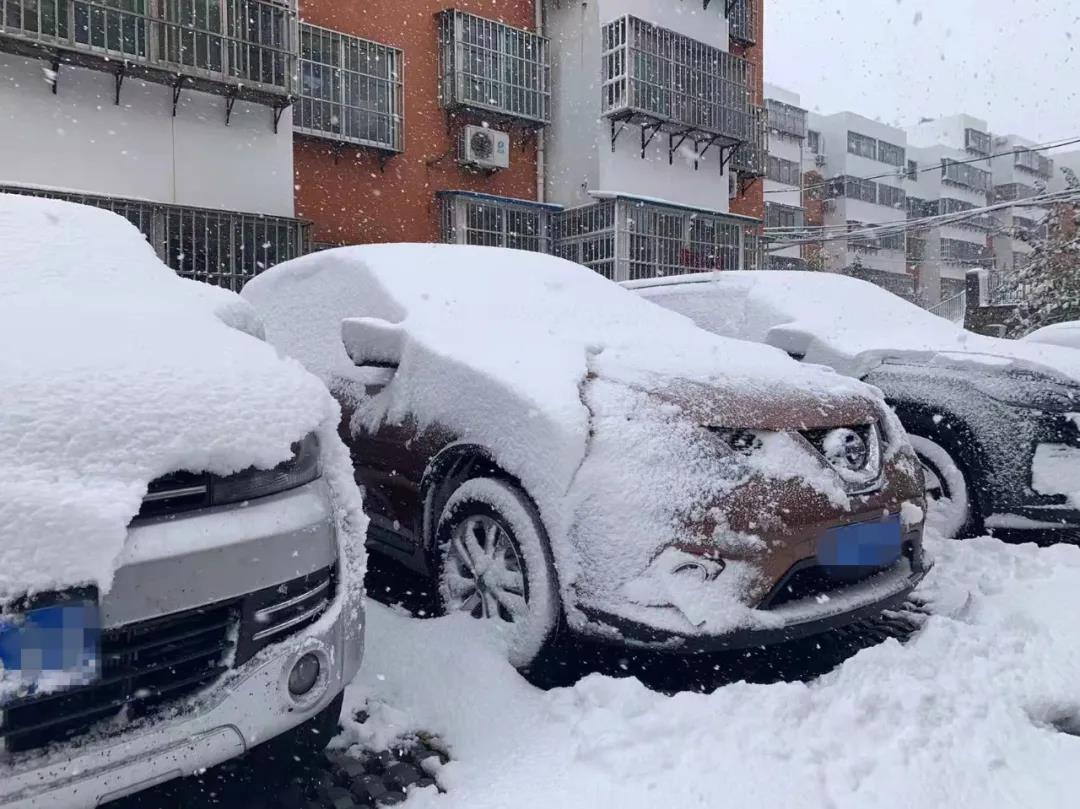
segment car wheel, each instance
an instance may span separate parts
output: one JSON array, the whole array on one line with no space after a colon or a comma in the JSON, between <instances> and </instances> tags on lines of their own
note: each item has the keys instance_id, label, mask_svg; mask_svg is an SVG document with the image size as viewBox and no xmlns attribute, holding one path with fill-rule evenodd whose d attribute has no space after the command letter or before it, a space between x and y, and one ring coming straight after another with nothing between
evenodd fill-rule
<instances>
[{"instance_id":1,"label":"car wheel","mask_svg":"<svg viewBox=\"0 0 1080 809\"><path fill-rule=\"evenodd\" d=\"M927 525L935 529L945 538L955 538L963 536L971 521L971 503L966 475L947 450L937 443L923 436L909 435L909 439L923 467L928 511Z\"/></svg>"},{"instance_id":2,"label":"car wheel","mask_svg":"<svg viewBox=\"0 0 1080 809\"><path fill-rule=\"evenodd\" d=\"M533 505L519 489L503 481L491 478L475 478L467 481L454 491L444 506L436 532L440 595L444 611L448 613L460 612L487 622L505 639L509 662L517 668L527 667L540 653L555 629L560 613L558 594L545 531Z\"/></svg>"}]
</instances>

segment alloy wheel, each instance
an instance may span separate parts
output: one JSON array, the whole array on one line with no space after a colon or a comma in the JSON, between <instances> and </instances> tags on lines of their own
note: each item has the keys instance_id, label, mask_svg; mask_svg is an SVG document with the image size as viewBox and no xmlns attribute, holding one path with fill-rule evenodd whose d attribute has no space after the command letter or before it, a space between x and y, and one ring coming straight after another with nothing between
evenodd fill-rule
<instances>
[{"instance_id":1,"label":"alloy wheel","mask_svg":"<svg viewBox=\"0 0 1080 809\"><path fill-rule=\"evenodd\" d=\"M515 544L506 528L497 520L485 515L471 515L462 520L453 530L447 550L446 587L446 605L448 609L467 613L476 618L499 620L511 624L523 618L528 610L528 596L524 565Z\"/></svg>"}]
</instances>

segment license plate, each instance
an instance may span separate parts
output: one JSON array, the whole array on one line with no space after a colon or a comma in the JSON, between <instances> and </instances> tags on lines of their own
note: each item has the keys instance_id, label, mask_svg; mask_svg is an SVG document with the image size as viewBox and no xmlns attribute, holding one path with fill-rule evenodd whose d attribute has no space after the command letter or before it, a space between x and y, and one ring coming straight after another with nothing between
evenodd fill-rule
<instances>
[{"instance_id":1,"label":"license plate","mask_svg":"<svg viewBox=\"0 0 1080 809\"><path fill-rule=\"evenodd\" d=\"M887 566L899 559L901 552L901 528L899 515L893 515L883 520L851 524L831 529L818 541L817 557L819 564L827 566Z\"/></svg>"},{"instance_id":2,"label":"license plate","mask_svg":"<svg viewBox=\"0 0 1080 809\"><path fill-rule=\"evenodd\" d=\"M20 696L62 688L88 684L97 678L99 672L100 644L100 621L98 606L91 602L78 601L31 609L17 615L0 617L0 669L5 679L14 679L20 686Z\"/></svg>"}]
</instances>

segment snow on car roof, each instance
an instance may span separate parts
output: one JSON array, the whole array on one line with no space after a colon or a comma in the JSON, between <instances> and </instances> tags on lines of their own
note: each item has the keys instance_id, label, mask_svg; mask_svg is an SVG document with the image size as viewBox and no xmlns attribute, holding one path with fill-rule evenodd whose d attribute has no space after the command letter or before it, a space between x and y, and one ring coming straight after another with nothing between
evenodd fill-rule
<instances>
[{"instance_id":1,"label":"snow on car roof","mask_svg":"<svg viewBox=\"0 0 1080 809\"><path fill-rule=\"evenodd\" d=\"M770 344L853 376L862 376L886 358L905 358L949 365L963 364L1001 367L1000 358L1008 359L1012 365L1080 380L1080 362L1061 348L976 335L869 282L832 273L803 271L730 271L626 283L641 294L692 318L700 326L717 333Z\"/></svg>"},{"instance_id":2,"label":"snow on car roof","mask_svg":"<svg viewBox=\"0 0 1080 809\"><path fill-rule=\"evenodd\" d=\"M237 330L258 331L252 308L232 293L181 279L160 261L143 236L125 219L105 211L59 201L0 194L0 343L6 347L0 358L0 549L0 603L26 593L91 583L107 591L131 521L152 478L180 470L230 473L252 465L270 467L289 457L291 444L321 425L336 427L337 409L320 382L294 361L282 359L272 347Z\"/></svg>"}]
</instances>

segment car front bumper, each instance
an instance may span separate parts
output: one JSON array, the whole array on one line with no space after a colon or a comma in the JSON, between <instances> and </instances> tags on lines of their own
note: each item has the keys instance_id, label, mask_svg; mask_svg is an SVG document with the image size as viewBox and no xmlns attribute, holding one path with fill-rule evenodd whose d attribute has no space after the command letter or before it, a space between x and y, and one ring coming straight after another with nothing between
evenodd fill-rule
<instances>
[{"instance_id":1,"label":"car front bumper","mask_svg":"<svg viewBox=\"0 0 1080 809\"><path fill-rule=\"evenodd\" d=\"M119 730L108 722L71 742L21 753L0 753L0 808L34 809L94 806L217 765L293 728L317 714L339 695L359 668L363 647L363 618L359 588L341 576L335 599L315 623L270 645L202 691ZM338 563L340 557L325 483L320 481L240 507L210 509L172 520L133 525L113 587L102 600L102 615L107 628L228 599ZM287 683L293 664L308 652L320 658L321 672L316 686L302 698L291 697ZM188 540L177 544L179 530Z\"/></svg>"}]
</instances>

